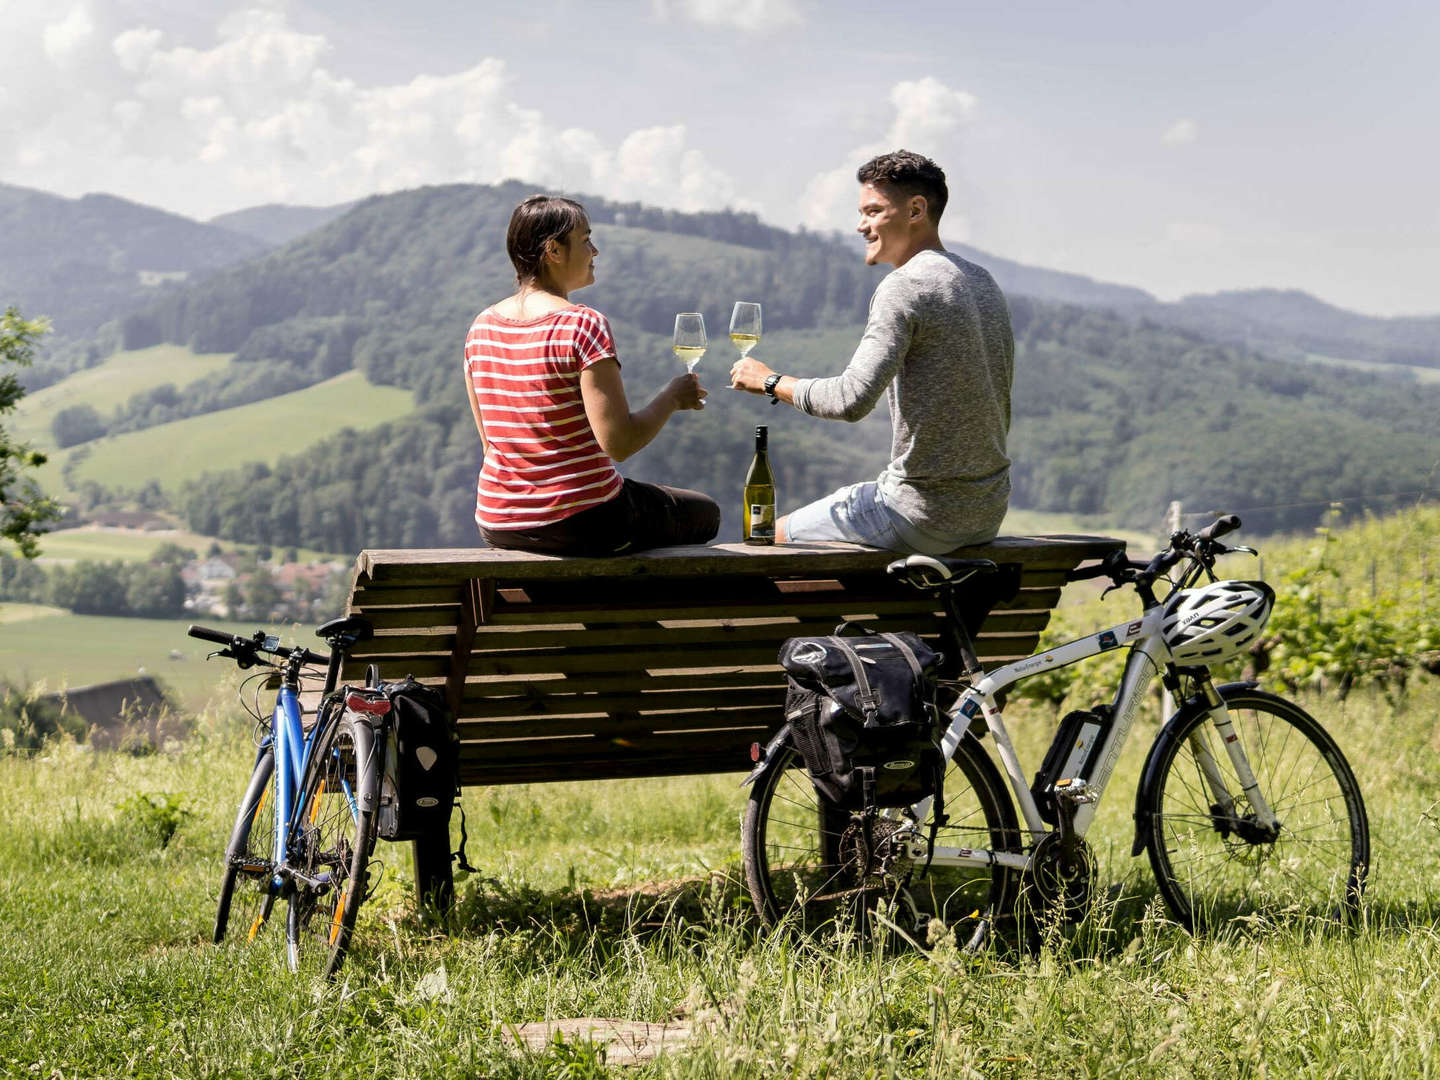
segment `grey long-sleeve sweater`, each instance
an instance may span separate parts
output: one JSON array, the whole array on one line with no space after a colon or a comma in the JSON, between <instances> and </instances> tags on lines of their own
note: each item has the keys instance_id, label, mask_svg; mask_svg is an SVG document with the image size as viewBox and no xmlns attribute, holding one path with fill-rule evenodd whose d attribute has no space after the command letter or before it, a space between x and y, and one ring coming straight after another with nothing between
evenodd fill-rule
<instances>
[{"instance_id":1,"label":"grey long-sleeve sweater","mask_svg":"<svg viewBox=\"0 0 1440 1080\"><path fill-rule=\"evenodd\" d=\"M1008 308L1002 292L986 270L947 251L923 250L883 279L873 295L865 334L844 373L828 379L798 379L793 395L798 410L819 417L856 421L871 412L883 392L887 395L892 427L892 459L877 481L886 504L923 529L963 544L985 542L997 533L1008 503L1010 484L1006 441L1010 420L1014 346Z\"/></svg>"}]
</instances>

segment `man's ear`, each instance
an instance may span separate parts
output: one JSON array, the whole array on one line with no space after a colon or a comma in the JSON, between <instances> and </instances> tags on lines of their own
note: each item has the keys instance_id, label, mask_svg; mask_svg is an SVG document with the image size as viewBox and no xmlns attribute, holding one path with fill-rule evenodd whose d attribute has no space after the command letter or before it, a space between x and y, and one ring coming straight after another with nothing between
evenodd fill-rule
<instances>
[{"instance_id":1,"label":"man's ear","mask_svg":"<svg viewBox=\"0 0 1440 1080\"><path fill-rule=\"evenodd\" d=\"M928 217L928 202L923 195L917 194L910 197L909 202L909 219L913 222L922 221Z\"/></svg>"}]
</instances>

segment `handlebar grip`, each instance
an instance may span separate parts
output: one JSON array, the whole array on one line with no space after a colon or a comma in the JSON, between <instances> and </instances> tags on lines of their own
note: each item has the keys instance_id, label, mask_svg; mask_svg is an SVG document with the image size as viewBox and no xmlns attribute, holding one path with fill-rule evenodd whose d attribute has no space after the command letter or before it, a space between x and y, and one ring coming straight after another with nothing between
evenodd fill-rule
<instances>
[{"instance_id":1,"label":"handlebar grip","mask_svg":"<svg viewBox=\"0 0 1440 1080\"><path fill-rule=\"evenodd\" d=\"M319 665L328 664L330 657L324 654L318 654L308 649L302 649L303 656L302 663L308 664Z\"/></svg>"},{"instance_id":2,"label":"handlebar grip","mask_svg":"<svg viewBox=\"0 0 1440 1080\"><path fill-rule=\"evenodd\" d=\"M1090 566L1069 571L1066 578L1067 582L1073 582L1092 579L1110 575L1111 569L1107 563L1101 562Z\"/></svg>"},{"instance_id":3,"label":"handlebar grip","mask_svg":"<svg viewBox=\"0 0 1440 1080\"><path fill-rule=\"evenodd\" d=\"M1241 527L1241 519L1235 514L1223 515L1197 535L1197 539L1203 541L1211 541L1221 536L1237 530Z\"/></svg>"},{"instance_id":4,"label":"handlebar grip","mask_svg":"<svg viewBox=\"0 0 1440 1080\"><path fill-rule=\"evenodd\" d=\"M235 640L235 635L214 630L199 625L191 624L187 630L187 634L192 637L226 646L232 645Z\"/></svg>"}]
</instances>

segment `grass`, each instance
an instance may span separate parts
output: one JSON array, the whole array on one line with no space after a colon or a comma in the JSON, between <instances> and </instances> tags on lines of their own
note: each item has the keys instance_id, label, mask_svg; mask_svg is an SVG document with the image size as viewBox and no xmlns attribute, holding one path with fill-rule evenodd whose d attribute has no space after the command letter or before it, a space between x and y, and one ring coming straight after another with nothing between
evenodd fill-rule
<instances>
[{"instance_id":1,"label":"grass","mask_svg":"<svg viewBox=\"0 0 1440 1080\"><path fill-rule=\"evenodd\" d=\"M1092 833L1114 900L1075 933L1053 937L1035 953L1001 949L973 957L864 943L847 934L802 938L757 931L736 882L737 816L744 800L733 776L512 787L467 792L470 856L481 872L461 881L456 921L442 934L413 918L407 851L381 845L385 879L361 915L357 945L339 984L328 988L284 973L273 925L255 947L207 945L217 861L250 757L243 722L210 712L196 740L174 753L133 759L60 744L39 758L0 758L8 825L0 839L0 1070L13 1075L149 1076L944 1076L1424 1076L1433 1069L1434 1011L1440 1004L1440 885L1433 814L1440 788L1429 724L1440 697L1431 683L1397 716L1381 701L1315 702L1355 763L1369 803L1376 858L1364 925L1353 934L1311 925L1255 926L1197 941L1170 924L1153 904L1149 867L1128 857L1130 786L1144 728ZM505 1031L525 1023L586 1015L690 1023L687 1049L634 1069L607 1068L598 1049L579 1041L526 1051L506 1042ZM163 848L133 795L174 796L189 813Z\"/></svg>"},{"instance_id":2,"label":"grass","mask_svg":"<svg viewBox=\"0 0 1440 1080\"><path fill-rule=\"evenodd\" d=\"M170 382L179 388L225 367L233 354L196 354L185 346L163 344L143 349L118 352L99 365L76 373L58 383L27 395L20 401L13 418L13 432L20 440L48 450L54 448L50 427L55 414L66 408L83 404L92 406L104 418L138 392Z\"/></svg>"},{"instance_id":3,"label":"grass","mask_svg":"<svg viewBox=\"0 0 1440 1080\"><path fill-rule=\"evenodd\" d=\"M0 625L23 622L34 619L68 614L65 609L39 604L6 602L0 604Z\"/></svg>"},{"instance_id":4,"label":"grass","mask_svg":"<svg viewBox=\"0 0 1440 1080\"><path fill-rule=\"evenodd\" d=\"M206 473L257 460L271 465L282 457L299 452L344 428L366 429L407 414L414 406L409 391L371 385L359 371L350 371L310 387L263 401L99 440L54 455L40 479L47 488L66 495L60 476L64 463L73 460L74 481L94 480L107 488L133 490L153 479L167 490Z\"/></svg>"},{"instance_id":5,"label":"grass","mask_svg":"<svg viewBox=\"0 0 1440 1080\"><path fill-rule=\"evenodd\" d=\"M1440 682L1424 678L1394 700L1366 692L1302 699L1336 737L1356 772L1370 815L1373 863L1361 924L1352 931L1306 921L1251 923L1197 940L1171 924L1157 901L1148 861L1130 858L1132 790L1159 716L1151 710L1139 720L1090 835L1105 898L1079 928L1047 935L1033 951L1002 944L975 957L829 933L806 937L760 931L740 885L738 819L746 798L734 775L500 787L465 792L469 855L479 872L459 878L456 917L442 928L416 918L407 850L381 845L382 880L361 914L355 947L338 984L329 987L284 973L276 925L254 945L207 945L222 846L253 755L247 721L229 706L206 710L193 740L171 752L136 758L59 743L37 757L0 756L6 814L0 849L0 1075L142 1077L581 1077L606 1075L688 1077L1262 1077L1435 1076L1440 979L1440 743L1431 721L1440 709ZM520 1048L506 1035L519 1025L581 1016L688 1024L692 1037L684 1049L624 1070L583 1039ZM1022 760L1034 765L1055 727L1053 713L1015 701L1007 715ZM1277 568L1302 562L1303 541L1266 550ZM163 805L184 811L168 844L153 819ZM1134 606L1116 595L1101 610L1118 622ZM1353 534L1379 545L1388 536L1365 525ZM58 642L81 639L77 623Z\"/></svg>"},{"instance_id":6,"label":"grass","mask_svg":"<svg viewBox=\"0 0 1440 1080\"><path fill-rule=\"evenodd\" d=\"M141 530L91 525L44 534L41 540L41 553L37 560L41 564L78 562L83 560L140 562L147 561L163 544L172 543L189 549L203 556L217 541L226 550L254 551L256 545L240 544L182 530ZM297 550L298 561L324 561L338 558L345 562L347 557L319 552L313 549L301 548Z\"/></svg>"},{"instance_id":7,"label":"grass","mask_svg":"<svg viewBox=\"0 0 1440 1080\"><path fill-rule=\"evenodd\" d=\"M210 646L185 635L190 621L247 634L253 632L256 626L209 619L148 619L78 615L38 605L0 604L0 681L29 687L42 682L48 691L134 677L141 670L163 683L189 711L198 711L214 699L233 701L234 665L204 662ZM295 640L312 645L314 635L307 629L294 634Z\"/></svg>"}]
</instances>

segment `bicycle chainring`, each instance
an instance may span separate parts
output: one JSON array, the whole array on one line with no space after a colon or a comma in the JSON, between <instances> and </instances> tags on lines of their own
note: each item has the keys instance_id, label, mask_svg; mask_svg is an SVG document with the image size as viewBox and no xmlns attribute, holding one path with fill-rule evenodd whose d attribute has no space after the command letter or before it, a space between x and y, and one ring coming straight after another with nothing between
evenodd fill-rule
<instances>
[{"instance_id":1,"label":"bicycle chainring","mask_svg":"<svg viewBox=\"0 0 1440 1080\"><path fill-rule=\"evenodd\" d=\"M1034 849L1031 865L1024 875L1023 891L1031 911L1042 917L1049 913L1058 913L1065 922L1078 922L1090 908L1096 880L1094 860L1090 849L1082 838L1071 838L1068 846L1057 831L1044 836Z\"/></svg>"}]
</instances>

